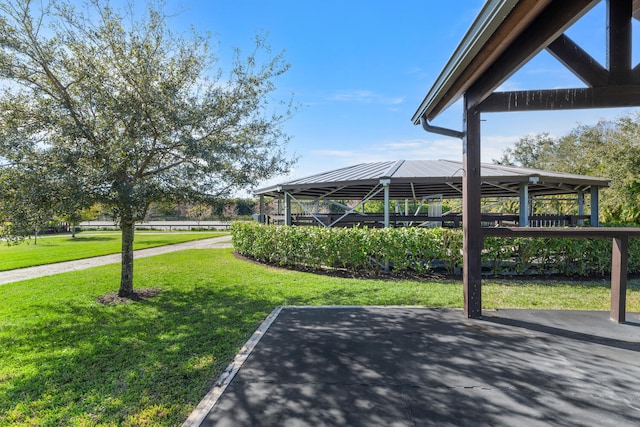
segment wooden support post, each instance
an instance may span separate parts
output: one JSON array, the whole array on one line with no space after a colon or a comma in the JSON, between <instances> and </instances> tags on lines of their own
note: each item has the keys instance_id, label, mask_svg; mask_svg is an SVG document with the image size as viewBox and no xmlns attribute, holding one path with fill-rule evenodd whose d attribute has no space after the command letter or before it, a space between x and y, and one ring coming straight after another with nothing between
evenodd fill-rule
<instances>
[{"instance_id":1,"label":"wooden support post","mask_svg":"<svg viewBox=\"0 0 640 427\"><path fill-rule=\"evenodd\" d=\"M483 237L481 227L481 164L480 147L481 143L480 134L480 114L477 110L469 108L469 98L465 93L464 111L463 166L463 277L464 299L464 315L469 318L479 318L482 314L481 309L482 305L481 290L481 254L483 243Z\"/></svg>"},{"instance_id":2,"label":"wooden support post","mask_svg":"<svg viewBox=\"0 0 640 427\"><path fill-rule=\"evenodd\" d=\"M631 80L632 50L632 24L631 20L633 8L633 0L606 0L607 27L607 63L609 71L609 85L629 83Z\"/></svg>"},{"instance_id":3,"label":"wooden support post","mask_svg":"<svg viewBox=\"0 0 640 427\"><path fill-rule=\"evenodd\" d=\"M615 322L623 324L626 320L626 297L627 277L628 255L628 236L622 235L613 238L612 251L611 291L611 296L610 319Z\"/></svg>"}]
</instances>

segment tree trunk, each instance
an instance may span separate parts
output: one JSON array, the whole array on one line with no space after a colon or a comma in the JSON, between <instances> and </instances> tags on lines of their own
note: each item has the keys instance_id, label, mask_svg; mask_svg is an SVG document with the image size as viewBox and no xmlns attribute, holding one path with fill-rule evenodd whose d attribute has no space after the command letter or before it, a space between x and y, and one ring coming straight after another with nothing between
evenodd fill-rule
<instances>
[{"instance_id":1,"label":"tree trunk","mask_svg":"<svg viewBox=\"0 0 640 427\"><path fill-rule=\"evenodd\" d=\"M118 294L121 297L130 297L134 295L133 286L133 251L134 231L135 229L133 220L122 221L120 225L122 233L122 246L121 279L120 288Z\"/></svg>"},{"instance_id":2,"label":"tree trunk","mask_svg":"<svg viewBox=\"0 0 640 427\"><path fill-rule=\"evenodd\" d=\"M71 229L72 239L75 239L76 235L76 225L73 223L71 223Z\"/></svg>"}]
</instances>

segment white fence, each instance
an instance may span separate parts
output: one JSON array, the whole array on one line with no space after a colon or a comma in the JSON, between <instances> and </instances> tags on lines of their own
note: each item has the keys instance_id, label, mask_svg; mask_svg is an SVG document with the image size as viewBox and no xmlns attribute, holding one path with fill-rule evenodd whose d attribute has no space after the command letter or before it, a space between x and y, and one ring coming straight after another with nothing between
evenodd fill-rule
<instances>
[{"instance_id":1,"label":"white fence","mask_svg":"<svg viewBox=\"0 0 640 427\"><path fill-rule=\"evenodd\" d=\"M163 230L191 230L195 229L220 230L228 230L230 226L230 222L224 221L148 221L135 224L136 229ZM79 223L78 227L82 229L117 229L120 227L111 221L87 221Z\"/></svg>"}]
</instances>

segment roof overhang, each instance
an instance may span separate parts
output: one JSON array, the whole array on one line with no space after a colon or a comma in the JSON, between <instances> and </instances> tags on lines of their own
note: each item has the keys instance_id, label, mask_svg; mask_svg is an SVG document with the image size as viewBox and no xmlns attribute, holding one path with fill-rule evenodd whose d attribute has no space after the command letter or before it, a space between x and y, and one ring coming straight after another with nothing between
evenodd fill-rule
<instances>
[{"instance_id":1,"label":"roof overhang","mask_svg":"<svg viewBox=\"0 0 640 427\"><path fill-rule=\"evenodd\" d=\"M517 59L487 86L475 101L479 103L530 59L556 39L569 27L601 0L488 0L429 91L412 118L412 122L417 125L423 117L429 122L462 97L502 56L512 54L513 48L519 38L534 26L536 35L539 39L526 46L518 46ZM634 0L634 12L637 11L640 1Z\"/></svg>"}]
</instances>

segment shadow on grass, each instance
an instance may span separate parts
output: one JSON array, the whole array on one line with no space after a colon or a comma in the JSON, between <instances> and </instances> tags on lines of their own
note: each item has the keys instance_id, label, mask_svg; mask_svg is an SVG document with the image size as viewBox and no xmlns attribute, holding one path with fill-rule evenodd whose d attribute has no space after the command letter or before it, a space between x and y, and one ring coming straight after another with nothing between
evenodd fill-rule
<instances>
[{"instance_id":1,"label":"shadow on grass","mask_svg":"<svg viewBox=\"0 0 640 427\"><path fill-rule=\"evenodd\" d=\"M77 243L96 242L109 241L113 241L118 240L119 236L78 236L75 238L73 238L69 236L68 241L68 242Z\"/></svg>"},{"instance_id":2,"label":"shadow on grass","mask_svg":"<svg viewBox=\"0 0 640 427\"><path fill-rule=\"evenodd\" d=\"M4 383L0 382L0 415L0 424L29 423L28 414L35 414L38 424L57 425L90 423L118 425L143 423L151 418L153 425L179 425L203 396L249 336L275 306L263 299L245 298L236 289L218 290L201 287L188 292L165 290L156 298L132 304L116 306L44 305L37 308L44 319L56 319L54 323L43 321L0 340L0 348L25 358L24 363L34 367Z\"/></svg>"}]
</instances>

